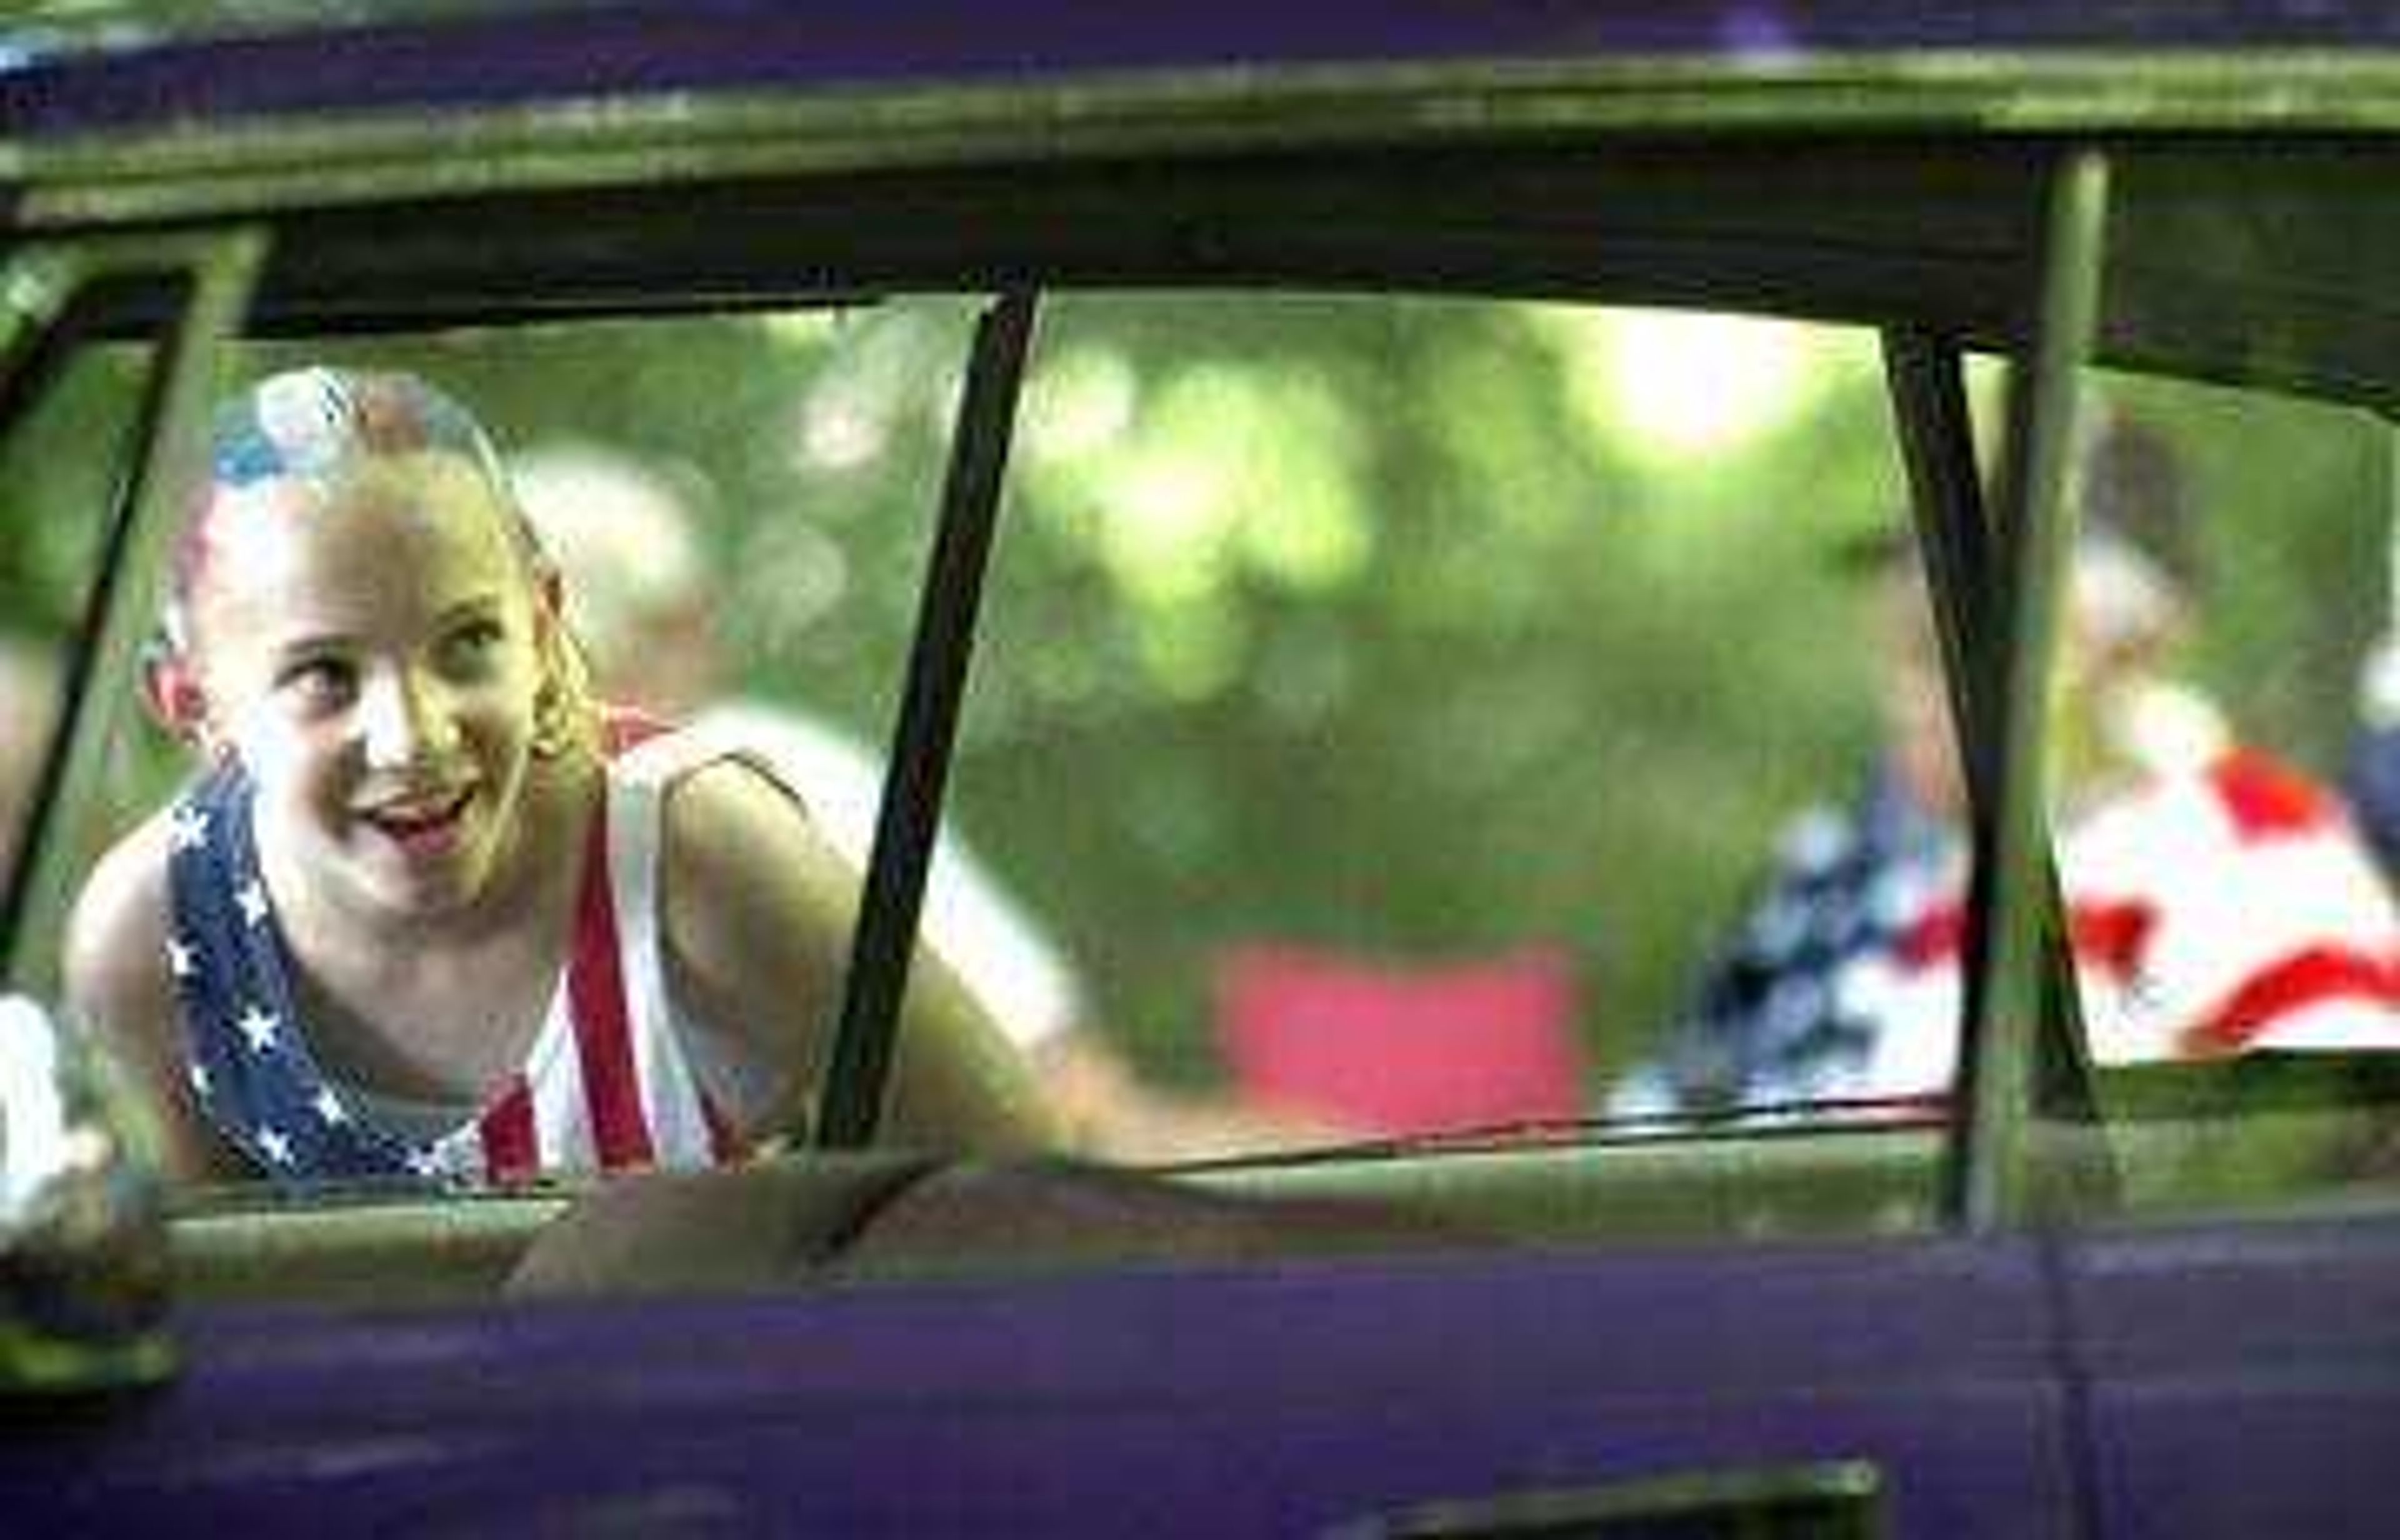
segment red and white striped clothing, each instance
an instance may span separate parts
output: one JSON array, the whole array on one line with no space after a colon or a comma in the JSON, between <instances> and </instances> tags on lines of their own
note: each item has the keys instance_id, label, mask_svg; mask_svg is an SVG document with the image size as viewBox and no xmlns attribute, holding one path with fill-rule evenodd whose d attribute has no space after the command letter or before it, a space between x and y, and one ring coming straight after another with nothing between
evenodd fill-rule
<instances>
[{"instance_id":1,"label":"red and white striped clothing","mask_svg":"<svg viewBox=\"0 0 2400 1540\"><path fill-rule=\"evenodd\" d=\"M2079 818L2059 840L2061 872L2091 1048L2104 1064L2218 1055L2259 1049L2400 1048L2400 927L2390 894L2336 799L2295 771L2257 750L2231 749L2192 770L2161 776ZM1863 1079L1877 1094L1910 1095L1946 1087L1953 1068L1963 910L1953 888L1905 930L1890 955L1860 971L1848 986L1883 1027Z\"/></svg>"},{"instance_id":2,"label":"red and white striped clothing","mask_svg":"<svg viewBox=\"0 0 2400 1540\"><path fill-rule=\"evenodd\" d=\"M472 1121L430 1145L433 1160L444 1174L510 1182L535 1175L720 1164L740 1153L731 1127L703 1095L689 1056L692 1032L667 988L659 881L666 791L675 780L729 752L688 733L652 731L607 763L604 804L593 822L569 956L526 1062Z\"/></svg>"}]
</instances>

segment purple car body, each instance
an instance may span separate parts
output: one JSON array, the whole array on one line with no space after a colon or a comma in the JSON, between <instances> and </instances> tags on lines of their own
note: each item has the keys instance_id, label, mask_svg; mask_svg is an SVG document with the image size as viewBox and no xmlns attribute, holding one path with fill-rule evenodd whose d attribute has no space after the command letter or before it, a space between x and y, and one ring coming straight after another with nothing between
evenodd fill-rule
<instances>
[{"instance_id":1,"label":"purple car body","mask_svg":"<svg viewBox=\"0 0 2400 1540\"><path fill-rule=\"evenodd\" d=\"M2386 1460L2400 1448L2400 1214L2386 1196L2349 1213L2112 1222L2031 1202L1911 1235L1438 1248L1397 1256L1198 1260L1133 1254L1117 1263L603 1298L443 1303L191 1298L172 1316L182 1370L158 1389L19 1403L0 1459L0 1527L18 1534L365 1529L398 1533L1474 1533L2371 1534L2392 1528ZM2308 89L2359 94L2285 105L2304 137L2400 169L2400 12L2380 4L1790 3L1214 7L718 4L540 6L488 19L423 7L381 21L179 30L30 29L0 78L12 241L354 215L385 195L357 188L239 210L241 178L271 175L276 135L600 104L788 100L832 114L908 91L1039 91L1036 126L983 156L946 140L924 158L949 176L1005 178L1053 164L1027 145L1076 134L1075 99L1123 126L1152 90L1183 102L1146 142L1171 168L1177 133L1248 156L1273 152L1278 102L1319 151L1370 140L1461 78L1520 102L1552 92L1555 139L1602 143L1631 129L1573 111L1564 84L1579 67L1723 70L1761 101L1840 61L1917 84L1882 119L1871 92L1850 124L1971 138L2006 100L2058 102L2055 134L2174 133L2224 61L2287 60ZM2105 90L2073 97L2087 63L2134 56L2163 69L2142 122L2116 125ZM1715 154L1842 128L1789 97L1780 129L1693 129ZM641 178L620 166L565 179L565 198ZM1456 153L1512 154L1508 135L1439 137ZM1018 270L969 244L955 279ZM238 146L179 159L178 135Z\"/></svg>"}]
</instances>

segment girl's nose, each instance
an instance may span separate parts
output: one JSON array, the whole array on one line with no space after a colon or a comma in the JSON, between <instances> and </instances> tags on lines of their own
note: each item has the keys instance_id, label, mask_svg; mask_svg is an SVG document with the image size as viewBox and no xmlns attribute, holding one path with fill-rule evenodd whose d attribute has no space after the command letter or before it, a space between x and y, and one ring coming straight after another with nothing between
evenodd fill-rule
<instances>
[{"instance_id":1,"label":"girl's nose","mask_svg":"<svg viewBox=\"0 0 2400 1540\"><path fill-rule=\"evenodd\" d=\"M367 682L361 702L361 720L367 764L374 769L406 769L448 752L456 729L439 688L418 678L412 670L390 670L377 674Z\"/></svg>"}]
</instances>

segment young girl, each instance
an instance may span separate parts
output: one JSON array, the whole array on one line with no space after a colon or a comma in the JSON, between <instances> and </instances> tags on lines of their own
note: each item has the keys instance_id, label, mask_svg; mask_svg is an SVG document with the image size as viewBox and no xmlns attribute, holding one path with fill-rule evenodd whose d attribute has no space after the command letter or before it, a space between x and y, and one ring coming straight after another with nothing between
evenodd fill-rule
<instances>
[{"instance_id":1,"label":"young girl","mask_svg":"<svg viewBox=\"0 0 2400 1540\"><path fill-rule=\"evenodd\" d=\"M797 1124L827 1054L857 884L791 797L753 766L690 737L616 718L590 702L552 572L514 506L487 438L460 407L416 378L317 368L271 377L229 407L219 423L211 484L181 534L148 688L154 708L206 761L202 777L105 855L80 898L67 949L69 996L146 1086L159 1111L171 1169L187 1178L244 1172L288 1183L399 1175L459 1180L717 1161ZM895 1066L891 1121L897 1139L954 1148L1012 1150L1046 1140L1034 1096L1007 1047L937 960L919 954Z\"/></svg>"}]
</instances>

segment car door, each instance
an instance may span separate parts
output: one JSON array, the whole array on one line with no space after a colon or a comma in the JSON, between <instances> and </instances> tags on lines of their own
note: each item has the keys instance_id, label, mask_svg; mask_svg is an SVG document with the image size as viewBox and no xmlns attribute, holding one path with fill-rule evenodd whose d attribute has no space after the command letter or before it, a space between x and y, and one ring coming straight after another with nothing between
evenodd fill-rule
<instances>
[{"instance_id":1,"label":"car door","mask_svg":"<svg viewBox=\"0 0 2400 1540\"><path fill-rule=\"evenodd\" d=\"M1949 1233L1933 1189L1944 1136L1922 1118L1897 1127L1756 1127L1514 1157L1580 1231L1420 1259L1309 1262L1302 1241L1240 1267L1197 1265L1178 1249L1065 1278L984 1276L955 1246L932 1258L967 1275L932 1284L864 1265L850 1288L795 1273L764 1300L475 1301L416 1310L388 1277L291 1303L193 1302L180 1321L186 1376L169 1395L117 1414L50 1424L4 1463L18 1512L73 1522L368 1509L470 1533L529 1511L559 1528L695 1514L737 1522L934 1533L1009 1526L1154 1533L1498 1531L2024 1533L2057 1531L2074 1509L2067 1424L2038 1247L2017 1236ZM1463 313L1349 298L1320 308L1344 329L1385 339ZM1221 336L1232 309L1272 310L1302 328L1316 301L1185 294L1187 336ZM1430 1149L1371 1179L1439 1190L1466 1160ZM1121 303L1101 296L1053 333L1064 358ZM1266 1161L1251 1191L1270 1198L1309 1168ZM476 1209L458 1199L449 1238L463 1237ZM64 1467L87 1473L77 1486L44 1482ZM1795 1218L1810 1196L1834 1217Z\"/></svg>"},{"instance_id":2,"label":"car door","mask_svg":"<svg viewBox=\"0 0 2400 1540\"><path fill-rule=\"evenodd\" d=\"M1271 1253L1259 1267L1094 1270L1092 1276L784 1288L767 1301L538 1302L423 1312L213 1305L191 1311L183 1342L195 1371L170 1395L119 1417L58 1423L7 1455L13 1492L66 1519L277 1515L361 1502L450 1531L498 1527L525 1510L554 1525L786 1519L850 1529L1081 1528L1194 1533L1322 1528L1585 1529L1636 1533L1782 1524L1953 1533L2053 1533L2076 1521L2076 1471L2042 1252L1980 1208L1970 1234L1930 1194L1943 1137L1901 1129L1902 1188L1917 1195L1897 1221L1868 1206L1792 1239L1707 1208L1711 1197L1775 1179L1803 1190L1832 1179L1856 1147L1844 1130L1768 1128L1696 1137L1667 1151L1613 1145L1526 1156L1549 1203L1583 1229L1536 1230L1536 1247L1319 1267ZM1655 1153L1669 1169L1648 1194L1670 1219L1613 1230L1607 1194L1637 1191ZM1382 1180L1439 1189L1463 1163L1431 1150L1401 1158ZM1224 400L1204 375L1190 409L1206 425ZM105 1478L73 1490L54 1477L68 1469Z\"/></svg>"}]
</instances>

